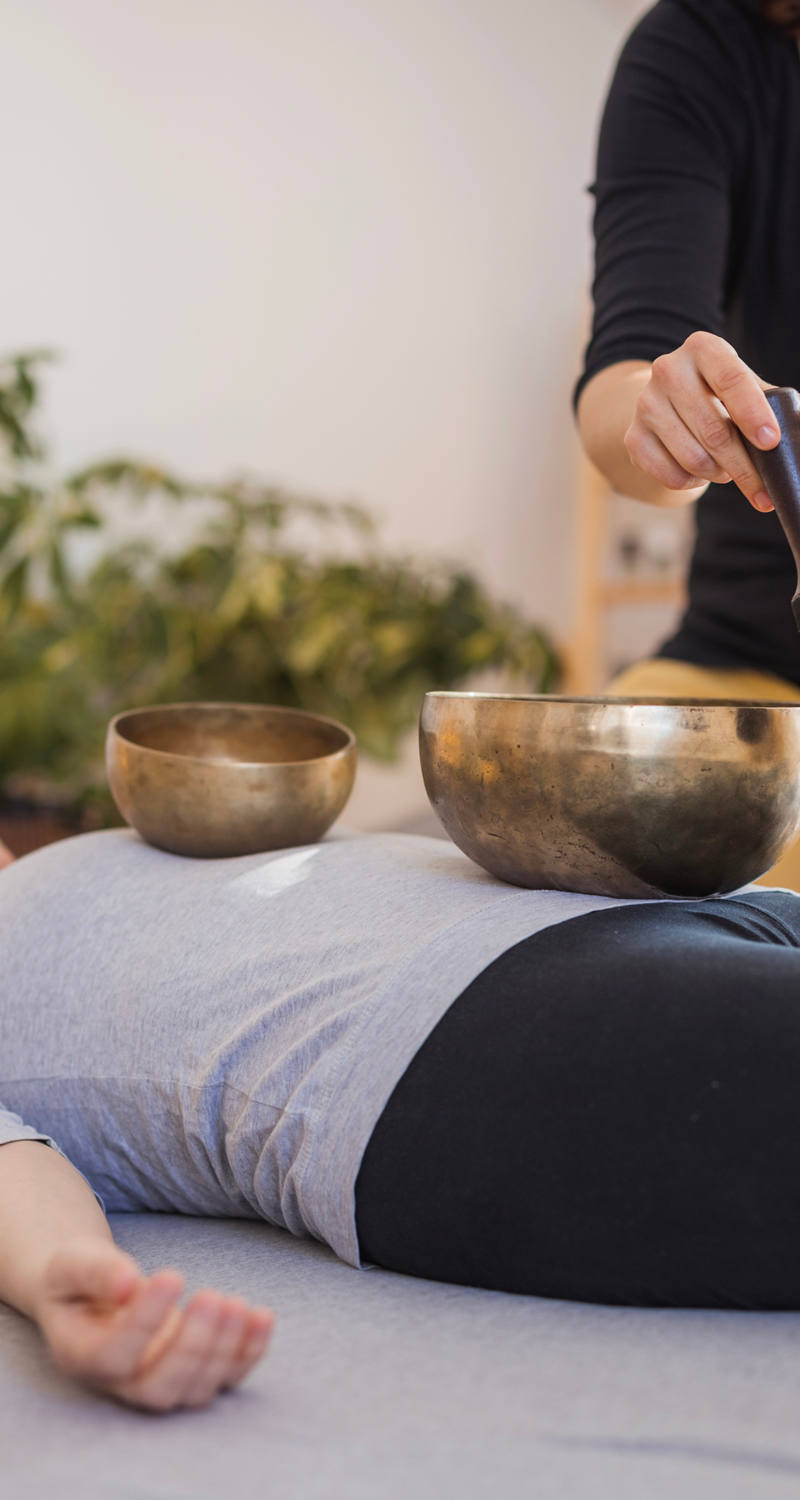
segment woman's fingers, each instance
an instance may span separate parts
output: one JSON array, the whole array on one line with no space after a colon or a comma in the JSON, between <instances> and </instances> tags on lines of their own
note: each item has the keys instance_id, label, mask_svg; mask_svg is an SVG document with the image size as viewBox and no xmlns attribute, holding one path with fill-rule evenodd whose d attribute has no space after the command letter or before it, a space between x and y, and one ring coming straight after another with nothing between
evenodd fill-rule
<instances>
[{"instance_id":1,"label":"woman's fingers","mask_svg":"<svg viewBox=\"0 0 800 1500\"><path fill-rule=\"evenodd\" d=\"M185 1404L185 1395L197 1379L205 1363L212 1358L222 1314L222 1299L219 1294L201 1292L196 1294L182 1311L171 1340L145 1368L123 1387L122 1393L126 1398L155 1411L167 1411Z\"/></svg>"},{"instance_id":2,"label":"woman's fingers","mask_svg":"<svg viewBox=\"0 0 800 1500\"><path fill-rule=\"evenodd\" d=\"M215 1342L205 1361L184 1389L181 1404L191 1407L206 1406L218 1392L237 1384L265 1352L274 1320L270 1312L251 1309L242 1299L226 1298L223 1308Z\"/></svg>"},{"instance_id":3,"label":"woman's fingers","mask_svg":"<svg viewBox=\"0 0 800 1500\"><path fill-rule=\"evenodd\" d=\"M227 1298L221 1308L215 1338L204 1360L189 1378L183 1389L181 1403L188 1407L201 1407L207 1405L226 1383L240 1346L247 1318L247 1306Z\"/></svg>"},{"instance_id":4,"label":"woman's fingers","mask_svg":"<svg viewBox=\"0 0 800 1500\"><path fill-rule=\"evenodd\" d=\"M741 432L761 450L776 446L781 433L758 380L727 342L709 333L694 333L679 349L654 361L650 381L640 397L625 443L631 461L666 487L677 490L697 487L700 483L734 481L758 510L772 509L770 499L741 439Z\"/></svg>"},{"instance_id":5,"label":"woman's fingers","mask_svg":"<svg viewBox=\"0 0 800 1500\"><path fill-rule=\"evenodd\" d=\"M259 1362L266 1352L269 1346L274 1325L274 1315L270 1309L263 1307L257 1307L250 1310L249 1315L241 1341L222 1388L227 1388L236 1384Z\"/></svg>"},{"instance_id":6,"label":"woman's fingers","mask_svg":"<svg viewBox=\"0 0 800 1500\"><path fill-rule=\"evenodd\" d=\"M718 482L732 480L747 497L760 508L768 502L761 479L742 441L740 434L720 398L703 379L698 368L685 356L671 366L669 371L654 368L654 384L660 384L668 396L670 410L690 446L697 450L698 458L694 471L706 478ZM660 422L665 434L664 440L671 448L669 419L660 414ZM756 393L762 402L767 403L757 386ZM751 382L755 385L755 378L747 372Z\"/></svg>"},{"instance_id":7,"label":"woman's fingers","mask_svg":"<svg viewBox=\"0 0 800 1500\"><path fill-rule=\"evenodd\" d=\"M625 446L632 463L655 479L666 488L677 491L693 488L706 481L699 478L680 464L661 439L639 419L632 424L625 436Z\"/></svg>"},{"instance_id":8,"label":"woman's fingers","mask_svg":"<svg viewBox=\"0 0 800 1500\"><path fill-rule=\"evenodd\" d=\"M651 381L651 389L644 393L640 401L641 415L671 457L687 474L694 484L705 482L728 482L730 477L696 436L687 421L691 421L691 414L701 409L708 392L702 390L699 378L695 377L696 390L689 393L686 387L675 388L671 396L660 391L655 378Z\"/></svg>"},{"instance_id":9,"label":"woman's fingers","mask_svg":"<svg viewBox=\"0 0 800 1500\"><path fill-rule=\"evenodd\" d=\"M766 410L770 425L767 432L780 435L767 402L752 373L746 369L730 346L711 336L696 335L674 356L662 358L654 363L652 382L661 404L658 409L659 436L666 425L661 407L668 402L685 427L690 441L696 442L710 464L730 478L758 509L765 505L764 486L745 448L737 427L740 421L763 436L761 429L767 426L762 414L753 416L753 396ZM727 393L724 405L722 391Z\"/></svg>"},{"instance_id":10,"label":"woman's fingers","mask_svg":"<svg viewBox=\"0 0 800 1500\"><path fill-rule=\"evenodd\" d=\"M720 399L733 422L749 441L759 448L768 449L775 446L780 437L780 430L776 419L767 401L760 381L738 356L734 348L724 340L708 333L699 332L690 336L683 347L690 354L696 369L715 395Z\"/></svg>"},{"instance_id":11,"label":"woman's fingers","mask_svg":"<svg viewBox=\"0 0 800 1500\"><path fill-rule=\"evenodd\" d=\"M198 1292L183 1309L176 1305L185 1284L179 1272L165 1269L145 1278L134 1259L113 1244L84 1239L64 1247L49 1265L40 1323L56 1363L67 1373L121 1400L155 1411L207 1405L219 1391L237 1384L265 1352L274 1320L271 1311L210 1289Z\"/></svg>"},{"instance_id":12,"label":"woman's fingers","mask_svg":"<svg viewBox=\"0 0 800 1500\"><path fill-rule=\"evenodd\" d=\"M126 1398L152 1410L165 1411L178 1407L199 1407L207 1405L219 1391L237 1383L266 1351L273 1316L266 1310L250 1309L241 1299L227 1298L211 1290L196 1294L181 1315L181 1321L168 1345L161 1349L156 1359L121 1392Z\"/></svg>"},{"instance_id":13,"label":"woman's fingers","mask_svg":"<svg viewBox=\"0 0 800 1500\"><path fill-rule=\"evenodd\" d=\"M151 1347L168 1329L177 1312L175 1305L183 1289L183 1278L175 1271L165 1270L142 1282L123 1309L116 1314L113 1321L94 1331L94 1336L89 1338L83 1371L84 1376L110 1386L130 1379L147 1359Z\"/></svg>"}]
</instances>

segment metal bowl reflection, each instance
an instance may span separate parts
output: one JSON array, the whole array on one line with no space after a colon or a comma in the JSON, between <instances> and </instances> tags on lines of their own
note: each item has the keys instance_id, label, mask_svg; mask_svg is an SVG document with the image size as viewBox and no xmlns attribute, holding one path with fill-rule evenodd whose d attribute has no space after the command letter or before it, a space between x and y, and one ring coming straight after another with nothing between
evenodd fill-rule
<instances>
[{"instance_id":1,"label":"metal bowl reflection","mask_svg":"<svg viewBox=\"0 0 800 1500\"><path fill-rule=\"evenodd\" d=\"M420 754L424 782L432 805L449 836L472 859L499 878L521 886L564 889L622 897L702 897L734 890L767 871L800 831L800 704L705 700L644 699L435 692L426 694L420 720Z\"/></svg>"},{"instance_id":2,"label":"metal bowl reflection","mask_svg":"<svg viewBox=\"0 0 800 1500\"><path fill-rule=\"evenodd\" d=\"M356 742L350 730L335 721L309 712L280 707L234 703L180 703L131 710L117 715L109 724L106 740L106 769L111 790L121 815L150 843L177 854L206 857L227 857L317 842L340 814L352 789L356 766Z\"/></svg>"}]
</instances>

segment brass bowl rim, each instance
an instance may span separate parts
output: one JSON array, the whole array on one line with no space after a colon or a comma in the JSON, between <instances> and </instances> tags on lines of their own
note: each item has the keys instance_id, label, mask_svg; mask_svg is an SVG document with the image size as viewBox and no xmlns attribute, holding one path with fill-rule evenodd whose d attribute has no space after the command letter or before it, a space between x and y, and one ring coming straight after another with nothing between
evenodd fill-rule
<instances>
[{"instance_id":1,"label":"brass bowl rim","mask_svg":"<svg viewBox=\"0 0 800 1500\"><path fill-rule=\"evenodd\" d=\"M344 756L357 747L356 735L348 726L337 720L308 710L297 709L284 705L262 704L229 700L220 701L196 700L192 701L146 705L121 711L112 717L107 727L107 737L114 735L137 749L166 760L180 760L198 765L215 764L210 758L177 750L161 750L129 738L120 727L124 721L143 713L168 712L189 709L219 709L238 708L266 710L273 714L298 717L339 730L345 737L345 744L320 756L300 757L287 761L249 761L239 760L230 763L238 770L271 767L284 770L291 766L312 766Z\"/></svg>"},{"instance_id":2,"label":"brass bowl rim","mask_svg":"<svg viewBox=\"0 0 800 1500\"><path fill-rule=\"evenodd\" d=\"M425 699L446 699L476 701L519 702L561 704L639 707L671 707L708 709L713 708L772 708L800 710L800 701L751 699L692 698L657 696L627 696L494 693L450 690L432 690L425 693Z\"/></svg>"}]
</instances>

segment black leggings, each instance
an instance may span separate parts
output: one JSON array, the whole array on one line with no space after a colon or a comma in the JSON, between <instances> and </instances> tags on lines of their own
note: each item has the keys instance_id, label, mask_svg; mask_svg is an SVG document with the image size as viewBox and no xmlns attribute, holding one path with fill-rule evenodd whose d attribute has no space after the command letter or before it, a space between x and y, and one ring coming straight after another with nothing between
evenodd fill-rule
<instances>
[{"instance_id":1,"label":"black leggings","mask_svg":"<svg viewBox=\"0 0 800 1500\"><path fill-rule=\"evenodd\" d=\"M393 1092L368 1144L356 1185L357 1225L363 1260L411 1275L505 1291L614 1303L800 1309L800 896L766 891L732 899L639 905L604 910L562 923L521 942L489 966L456 1000L422 1046Z\"/></svg>"}]
</instances>

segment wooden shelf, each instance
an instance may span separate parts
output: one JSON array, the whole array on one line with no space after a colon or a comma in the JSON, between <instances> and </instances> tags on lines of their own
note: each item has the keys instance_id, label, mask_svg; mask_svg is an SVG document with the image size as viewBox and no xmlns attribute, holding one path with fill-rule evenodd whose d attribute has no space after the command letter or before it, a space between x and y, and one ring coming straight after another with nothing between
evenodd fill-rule
<instances>
[{"instance_id":1,"label":"wooden shelf","mask_svg":"<svg viewBox=\"0 0 800 1500\"><path fill-rule=\"evenodd\" d=\"M602 581L597 584L596 595L598 603L606 607L630 604L667 603L680 605L685 597L685 586L682 580L673 578L648 578L644 577Z\"/></svg>"},{"instance_id":2,"label":"wooden shelf","mask_svg":"<svg viewBox=\"0 0 800 1500\"><path fill-rule=\"evenodd\" d=\"M620 576L613 578L604 577L608 553L608 508L614 491L579 449L573 540L574 571L573 575L574 607L572 636L564 653L565 665L564 691L581 694L603 692L608 679L607 645L611 611L637 606L660 605L673 607L676 615L685 601L685 582L673 575Z\"/></svg>"}]
</instances>

